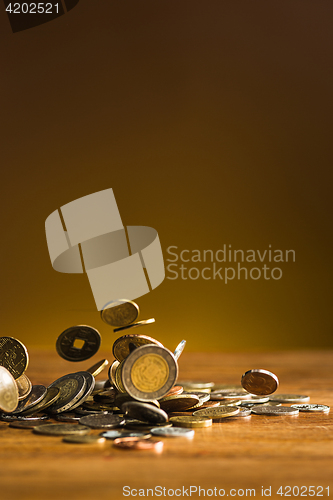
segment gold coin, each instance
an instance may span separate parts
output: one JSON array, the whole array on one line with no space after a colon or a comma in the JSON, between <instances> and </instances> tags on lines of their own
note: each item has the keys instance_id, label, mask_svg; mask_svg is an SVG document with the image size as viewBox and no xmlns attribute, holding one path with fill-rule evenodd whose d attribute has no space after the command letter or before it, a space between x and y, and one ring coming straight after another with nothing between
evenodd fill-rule
<instances>
[{"instance_id":1,"label":"gold coin","mask_svg":"<svg viewBox=\"0 0 333 500\"><path fill-rule=\"evenodd\" d=\"M23 343L16 339L11 337L0 337L0 365L7 369L12 375L16 379L20 377L24 373L27 368L29 359L27 350Z\"/></svg>"},{"instance_id":2,"label":"gold coin","mask_svg":"<svg viewBox=\"0 0 333 500\"><path fill-rule=\"evenodd\" d=\"M106 440L105 438L99 435L70 435L64 438L63 437L63 442L79 444L100 444L105 442Z\"/></svg>"},{"instance_id":3,"label":"gold coin","mask_svg":"<svg viewBox=\"0 0 333 500\"><path fill-rule=\"evenodd\" d=\"M109 364L108 360L104 359L95 364L91 367L86 370L86 371L90 373L95 377L102 372L104 368Z\"/></svg>"},{"instance_id":4,"label":"gold coin","mask_svg":"<svg viewBox=\"0 0 333 500\"><path fill-rule=\"evenodd\" d=\"M124 359L117 367L115 371L115 385L118 390L122 393L125 393L126 391L123 385L122 379L121 376Z\"/></svg>"},{"instance_id":5,"label":"gold coin","mask_svg":"<svg viewBox=\"0 0 333 500\"><path fill-rule=\"evenodd\" d=\"M206 408L198 410L193 413L193 416L205 417L213 419L218 419L222 418L236 415L241 410L237 407L227 406L218 406L220 407L212 408Z\"/></svg>"},{"instance_id":6,"label":"gold coin","mask_svg":"<svg viewBox=\"0 0 333 500\"><path fill-rule=\"evenodd\" d=\"M159 399L166 395L173 386L177 378L178 370L178 366L173 354L166 348L155 345L144 345L134 350L124 361L121 371L122 384L124 388L131 396L140 401L146 401Z\"/></svg>"},{"instance_id":7,"label":"gold coin","mask_svg":"<svg viewBox=\"0 0 333 500\"><path fill-rule=\"evenodd\" d=\"M279 383L278 379L276 375L266 370L262 369L255 369L247 371L242 377L241 382L243 388L250 393L261 396L267 395L271 394L277 390Z\"/></svg>"},{"instance_id":8,"label":"gold coin","mask_svg":"<svg viewBox=\"0 0 333 500\"><path fill-rule=\"evenodd\" d=\"M114 361L110 367L108 373L108 377L110 382L115 386L116 386L115 377L116 370L120 363L118 360L114 360Z\"/></svg>"},{"instance_id":9,"label":"gold coin","mask_svg":"<svg viewBox=\"0 0 333 500\"><path fill-rule=\"evenodd\" d=\"M148 344L159 345L157 346L164 347L161 343L154 339L150 337L143 335L136 335L133 334L129 335L125 335L119 338L114 342L113 347L113 354L116 359L120 362L126 358L134 349L142 346Z\"/></svg>"},{"instance_id":10,"label":"gold coin","mask_svg":"<svg viewBox=\"0 0 333 500\"><path fill-rule=\"evenodd\" d=\"M30 393L32 389L32 384L29 378L24 374L22 374L17 380L16 378L16 382L18 389L18 395L19 393L18 400L20 401L26 398Z\"/></svg>"},{"instance_id":11,"label":"gold coin","mask_svg":"<svg viewBox=\"0 0 333 500\"><path fill-rule=\"evenodd\" d=\"M103 309L100 314L103 321L109 325L119 327L123 327L128 325L134 322L138 318L139 314L139 309L138 305L134 302L127 300L119 300L112 302L108 303Z\"/></svg>"},{"instance_id":12,"label":"gold coin","mask_svg":"<svg viewBox=\"0 0 333 500\"><path fill-rule=\"evenodd\" d=\"M16 382L12 374L4 367L0 365L0 409L5 412L10 412L14 411L17 407L18 403L18 390Z\"/></svg>"},{"instance_id":13,"label":"gold coin","mask_svg":"<svg viewBox=\"0 0 333 500\"><path fill-rule=\"evenodd\" d=\"M151 324L155 322L155 318L151 318L147 320L143 320L126 326L115 328L114 331L115 333L118 332L134 328L141 326L148 325L146 324Z\"/></svg>"},{"instance_id":14,"label":"gold coin","mask_svg":"<svg viewBox=\"0 0 333 500\"><path fill-rule=\"evenodd\" d=\"M199 403L199 397L194 395L181 394L179 395L167 396L161 399L160 400L160 405L162 409L168 413L176 411L184 411L193 407Z\"/></svg>"},{"instance_id":15,"label":"gold coin","mask_svg":"<svg viewBox=\"0 0 333 500\"><path fill-rule=\"evenodd\" d=\"M38 434L51 435L57 435L55 436L62 435L74 434L76 435L81 434L86 434L90 432L91 428L87 426L79 424L45 424L34 427L33 432Z\"/></svg>"},{"instance_id":16,"label":"gold coin","mask_svg":"<svg viewBox=\"0 0 333 500\"><path fill-rule=\"evenodd\" d=\"M169 421L171 423L176 427L198 428L201 427L208 427L212 425L212 419L207 417L195 416L176 416L170 418Z\"/></svg>"}]
</instances>

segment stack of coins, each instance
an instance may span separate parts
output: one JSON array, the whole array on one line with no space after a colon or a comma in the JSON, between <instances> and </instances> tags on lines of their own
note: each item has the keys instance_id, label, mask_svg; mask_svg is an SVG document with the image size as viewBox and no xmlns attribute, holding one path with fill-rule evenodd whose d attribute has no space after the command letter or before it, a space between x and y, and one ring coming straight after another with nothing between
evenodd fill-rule
<instances>
[{"instance_id":1,"label":"stack of coins","mask_svg":"<svg viewBox=\"0 0 333 500\"><path fill-rule=\"evenodd\" d=\"M110 366L107 379L95 381L95 377L109 365L105 358L85 370L64 375L46 387L42 385L33 385L24 373L29 363L27 349L19 340L9 337L0 337L0 412L0 419L17 428L33 430L36 434L62 436L64 441L72 443L101 444L112 440L114 446L122 449L163 451L163 442L155 438L185 437L193 438L195 428L203 428L237 419L244 422L253 415L278 416L290 416L305 412L328 412L330 408L326 405L309 404L309 396L293 394L272 394L277 390L279 383L276 375L264 369L254 369L246 372L241 379L241 385L223 385L208 381L177 381L178 371L178 360L186 344L185 340L181 341L173 353L155 339L145 335L125 334L114 342L112 351L115 359ZM56 350L60 356L71 362L85 361L98 352L102 338L95 328L83 324L66 329L57 339ZM100 316L108 325L116 327L114 332L154 323L153 319L136 322L139 312L138 305L131 301L122 300L105 307ZM96 428L102 430L100 435L94 434Z\"/></svg>"}]
</instances>

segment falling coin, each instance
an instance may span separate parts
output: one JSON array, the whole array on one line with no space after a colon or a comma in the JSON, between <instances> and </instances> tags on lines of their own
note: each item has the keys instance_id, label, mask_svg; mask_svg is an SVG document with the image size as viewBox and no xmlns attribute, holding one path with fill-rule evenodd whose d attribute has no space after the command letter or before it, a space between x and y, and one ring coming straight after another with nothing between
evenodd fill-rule
<instances>
[{"instance_id":1,"label":"falling coin","mask_svg":"<svg viewBox=\"0 0 333 500\"><path fill-rule=\"evenodd\" d=\"M186 340L182 340L177 346L174 352L175 359L178 360L184 349L186 344Z\"/></svg>"},{"instance_id":2,"label":"falling coin","mask_svg":"<svg viewBox=\"0 0 333 500\"><path fill-rule=\"evenodd\" d=\"M277 390L279 383L277 376L269 371L262 369L255 369L247 371L242 377L241 382L243 388L250 393L261 396L271 394Z\"/></svg>"},{"instance_id":3,"label":"falling coin","mask_svg":"<svg viewBox=\"0 0 333 500\"><path fill-rule=\"evenodd\" d=\"M113 354L117 361L120 362L127 358L130 353L136 348L140 347L147 344L153 344L163 348L163 345L159 342L153 338L143 335L139 335L131 334L129 335L125 335L121 337L116 340L113 345ZM111 375L112 381L113 379Z\"/></svg>"},{"instance_id":4,"label":"falling coin","mask_svg":"<svg viewBox=\"0 0 333 500\"><path fill-rule=\"evenodd\" d=\"M103 370L108 364L109 363L108 360L104 359L95 364L91 367L86 370L86 371L90 373L95 377L100 374Z\"/></svg>"},{"instance_id":5,"label":"falling coin","mask_svg":"<svg viewBox=\"0 0 333 500\"><path fill-rule=\"evenodd\" d=\"M124 327L129 325L137 319L139 315L139 309L138 305L134 302L127 300L116 300L118 301L108 303L101 311L101 317L103 321L109 325L119 327Z\"/></svg>"},{"instance_id":6,"label":"falling coin","mask_svg":"<svg viewBox=\"0 0 333 500\"><path fill-rule=\"evenodd\" d=\"M16 339L11 337L0 337L0 365L7 369L12 375L14 379L18 379L26 370L29 362L28 352L26 348L23 343Z\"/></svg>"},{"instance_id":7,"label":"falling coin","mask_svg":"<svg viewBox=\"0 0 333 500\"><path fill-rule=\"evenodd\" d=\"M142 326L156 322L154 318L151 318L147 320L138 321L140 322L133 323L127 326L116 328L114 330L115 333L126 330L136 327Z\"/></svg>"},{"instance_id":8,"label":"falling coin","mask_svg":"<svg viewBox=\"0 0 333 500\"><path fill-rule=\"evenodd\" d=\"M95 329L89 326L83 325L77 325L79 326L74 326L67 329L59 335L56 344L56 349L59 355L66 360L75 362L87 360L95 354L96 354L99 349L101 341L100 333ZM75 345L76 341L84 343L81 347L76 347Z\"/></svg>"}]
</instances>

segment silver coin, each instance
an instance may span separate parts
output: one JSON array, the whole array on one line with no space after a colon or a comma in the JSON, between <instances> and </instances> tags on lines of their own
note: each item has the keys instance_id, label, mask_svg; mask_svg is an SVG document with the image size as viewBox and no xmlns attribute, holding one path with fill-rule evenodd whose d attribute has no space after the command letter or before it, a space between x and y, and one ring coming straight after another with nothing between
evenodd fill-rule
<instances>
[{"instance_id":1,"label":"silver coin","mask_svg":"<svg viewBox=\"0 0 333 500\"><path fill-rule=\"evenodd\" d=\"M284 403L293 403L306 402L310 400L310 397L306 395L286 394L278 394L270 396L269 395L269 400Z\"/></svg>"},{"instance_id":2,"label":"silver coin","mask_svg":"<svg viewBox=\"0 0 333 500\"><path fill-rule=\"evenodd\" d=\"M18 388L13 375L4 367L0 365L0 410L7 412L11 412L17 408L18 404L18 399L19 395L18 392Z\"/></svg>"},{"instance_id":3,"label":"silver coin","mask_svg":"<svg viewBox=\"0 0 333 500\"><path fill-rule=\"evenodd\" d=\"M55 418L56 418L57 421L72 422L77 422L80 420L81 416L73 412L62 412L64 413L57 414Z\"/></svg>"},{"instance_id":4,"label":"silver coin","mask_svg":"<svg viewBox=\"0 0 333 500\"><path fill-rule=\"evenodd\" d=\"M81 434L85 434L89 433L91 429L86 426L78 424L43 424L45 425L36 426L32 431L38 434L51 435Z\"/></svg>"},{"instance_id":5,"label":"silver coin","mask_svg":"<svg viewBox=\"0 0 333 500\"><path fill-rule=\"evenodd\" d=\"M155 322L155 318L151 318L147 320L138 321L140 322L133 323L129 325L117 328L116 328L113 330L115 333L133 328L150 324Z\"/></svg>"},{"instance_id":6,"label":"silver coin","mask_svg":"<svg viewBox=\"0 0 333 500\"><path fill-rule=\"evenodd\" d=\"M106 414L101 415L89 415L81 417L79 421L81 425L85 425L91 428L96 429L110 428L110 429L121 426L125 423L125 419L120 415Z\"/></svg>"},{"instance_id":7,"label":"silver coin","mask_svg":"<svg viewBox=\"0 0 333 500\"><path fill-rule=\"evenodd\" d=\"M132 437L145 438L147 439L151 437L151 433L137 432L125 432L113 430L109 431L107 431L100 434L102 436L107 439L116 439L120 437Z\"/></svg>"},{"instance_id":8,"label":"silver coin","mask_svg":"<svg viewBox=\"0 0 333 500\"><path fill-rule=\"evenodd\" d=\"M81 374L72 373L74 374L69 374L62 377L53 382L49 387L56 387L60 389L60 395L56 402L49 407L48 410L51 413L60 413L68 410L72 408L80 399L83 395L86 387L86 378Z\"/></svg>"},{"instance_id":9,"label":"silver coin","mask_svg":"<svg viewBox=\"0 0 333 500\"><path fill-rule=\"evenodd\" d=\"M176 360L178 360L184 349L186 344L186 340L182 340L177 346L174 352L174 356Z\"/></svg>"},{"instance_id":10,"label":"silver coin","mask_svg":"<svg viewBox=\"0 0 333 500\"><path fill-rule=\"evenodd\" d=\"M247 400L243 402L247 403L262 404L268 402L269 402L269 396L259 396L253 395Z\"/></svg>"},{"instance_id":11,"label":"silver coin","mask_svg":"<svg viewBox=\"0 0 333 500\"><path fill-rule=\"evenodd\" d=\"M293 408L295 408L302 412L328 412L330 411L330 407L326 405L316 404L294 404L290 406Z\"/></svg>"},{"instance_id":12,"label":"silver coin","mask_svg":"<svg viewBox=\"0 0 333 500\"><path fill-rule=\"evenodd\" d=\"M50 418L48 414L42 413L38 414L37 412L37 414L27 415L18 415L17 418L20 421L25 421L36 422L40 421L47 420Z\"/></svg>"},{"instance_id":13,"label":"silver coin","mask_svg":"<svg viewBox=\"0 0 333 500\"><path fill-rule=\"evenodd\" d=\"M281 403L279 402L268 401L268 402L261 403L249 401L243 401L240 403L240 407L247 408L251 408L255 406L261 405L270 406L281 406Z\"/></svg>"},{"instance_id":14,"label":"silver coin","mask_svg":"<svg viewBox=\"0 0 333 500\"><path fill-rule=\"evenodd\" d=\"M297 415L299 412L299 410L294 408L289 407L277 406L263 406L259 405L252 408L252 413L259 415L269 415L273 416L286 415Z\"/></svg>"},{"instance_id":15,"label":"silver coin","mask_svg":"<svg viewBox=\"0 0 333 500\"><path fill-rule=\"evenodd\" d=\"M177 381L177 385L183 386L185 391L185 389L191 391L191 390L195 390L199 391L203 389L210 389L214 386L214 382L201 381L185 380L183 381Z\"/></svg>"},{"instance_id":16,"label":"silver coin","mask_svg":"<svg viewBox=\"0 0 333 500\"><path fill-rule=\"evenodd\" d=\"M81 375L85 378L86 382L86 386L84 390L83 394L80 398L75 404L71 406L71 410L75 409L76 408L86 401L93 391L95 386L95 379L93 375L89 372L85 371L80 371L82 372L76 372L76 375Z\"/></svg>"},{"instance_id":17,"label":"silver coin","mask_svg":"<svg viewBox=\"0 0 333 500\"><path fill-rule=\"evenodd\" d=\"M226 417L228 420L231 419L238 419L240 417L247 417L251 415L252 411L250 408L239 408L239 412L234 416Z\"/></svg>"},{"instance_id":18,"label":"silver coin","mask_svg":"<svg viewBox=\"0 0 333 500\"><path fill-rule=\"evenodd\" d=\"M152 428L150 432L154 435L166 437L182 437L191 438L194 436L195 432L193 429L189 429L180 427L164 427L160 428Z\"/></svg>"},{"instance_id":19,"label":"silver coin","mask_svg":"<svg viewBox=\"0 0 333 500\"><path fill-rule=\"evenodd\" d=\"M28 397L21 401L19 403L17 407L12 413L16 415L26 411L27 410L31 409L44 399L43 398L47 395L47 390L45 386L41 385L33 385L30 393Z\"/></svg>"}]
</instances>

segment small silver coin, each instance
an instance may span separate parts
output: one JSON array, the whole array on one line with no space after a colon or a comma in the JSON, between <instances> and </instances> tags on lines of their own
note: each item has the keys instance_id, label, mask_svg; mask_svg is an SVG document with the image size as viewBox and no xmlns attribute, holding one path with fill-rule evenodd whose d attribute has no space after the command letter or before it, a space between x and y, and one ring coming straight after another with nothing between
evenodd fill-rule
<instances>
[{"instance_id":1,"label":"small silver coin","mask_svg":"<svg viewBox=\"0 0 333 500\"><path fill-rule=\"evenodd\" d=\"M328 412L330 411L330 407L326 405L316 404L294 404L290 407L297 409L302 412Z\"/></svg>"},{"instance_id":2,"label":"small silver coin","mask_svg":"<svg viewBox=\"0 0 333 500\"><path fill-rule=\"evenodd\" d=\"M110 440L116 439L122 437L132 437L145 438L147 439L151 437L151 433L137 432L124 432L113 430L109 431L107 431L100 434L102 436L107 439L112 439Z\"/></svg>"},{"instance_id":3,"label":"small silver coin","mask_svg":"<svg viewBox=\"0 0 333 500\"><path fill-rule=\"evenodd\" d=\"M21 401L19 403L16 409L16 410L12 413L16 415L21 413L32 408L40 402L46 396L47 390L45 386L41 385L33 385L30 393L28 397Z\"/></svg>"},{"instance_id":4,"label":"small silver coin","mask_svg":"<svg viewBox=\"0 0 333 500\"><path fill-rule=\"evenodd\" d=\"M180 427L166 427L168 428L162 427L164 428L152 428L151 430L151 434L163 437L182 437L191 438L194 436L195 432L193 429L189 429Z\"/></svg>"},{"instance_id":5,"label":"small silver coin","mask_svg":"<svg viewBox=\"0 0 333 500\"><path fill-rule=\"evenodd\" d=\"M184 349L186 344L186 340L182 340L177 346L174 352L174 356L176 360L178 360Z\"/></svg>"},{"instance_id":6,"label":"small silver coin","mask_svg":"<svg viewBox=\"0 0 333 500\"><path fill-rule=\"evenodd\" d=\"M45 425L36 426L33 431L38 434L51 435L56 435L77 434L85 434L89 433L91 429L86 426L78 424L43 424Z\"/></svg>"},{"instance_id":7,"label":"small silver coin","mask_svg":"<svg viewBox=\"0 0 333 500\"><path fill-rule=\"evenodd\" d=\"M119 415L107 414L101 415L89 415L81 417L79 421L80 424L88 426L94 429L104 429L102 428L110 429L122 426L125 422L125 419Z\"/></svg>"},{"instance_id":8,"label":"small silver coin","mask_svg":"<svg viewBox=\"0 0 333 500\"><path fill-rule=\"evenodd\" d=\"M297 415L299 412L299 410L295 408L279 406L263 406L257 405L259 406L256 406L251 409L253 414L260 415L278 416L285 415Z\"/></svg>"},{"instance_id":9,"label":"small silver coin","mask_svg":"<svg viewBox=\"0 0 333 500\"><path fill-rule=\"evenodd\" d=\"M286 394L274 394L276 395L269 396L269 400L284 403L297 403L306 402L310 400L310 397L306 395Z\"/></svg>"}]
</instances>

